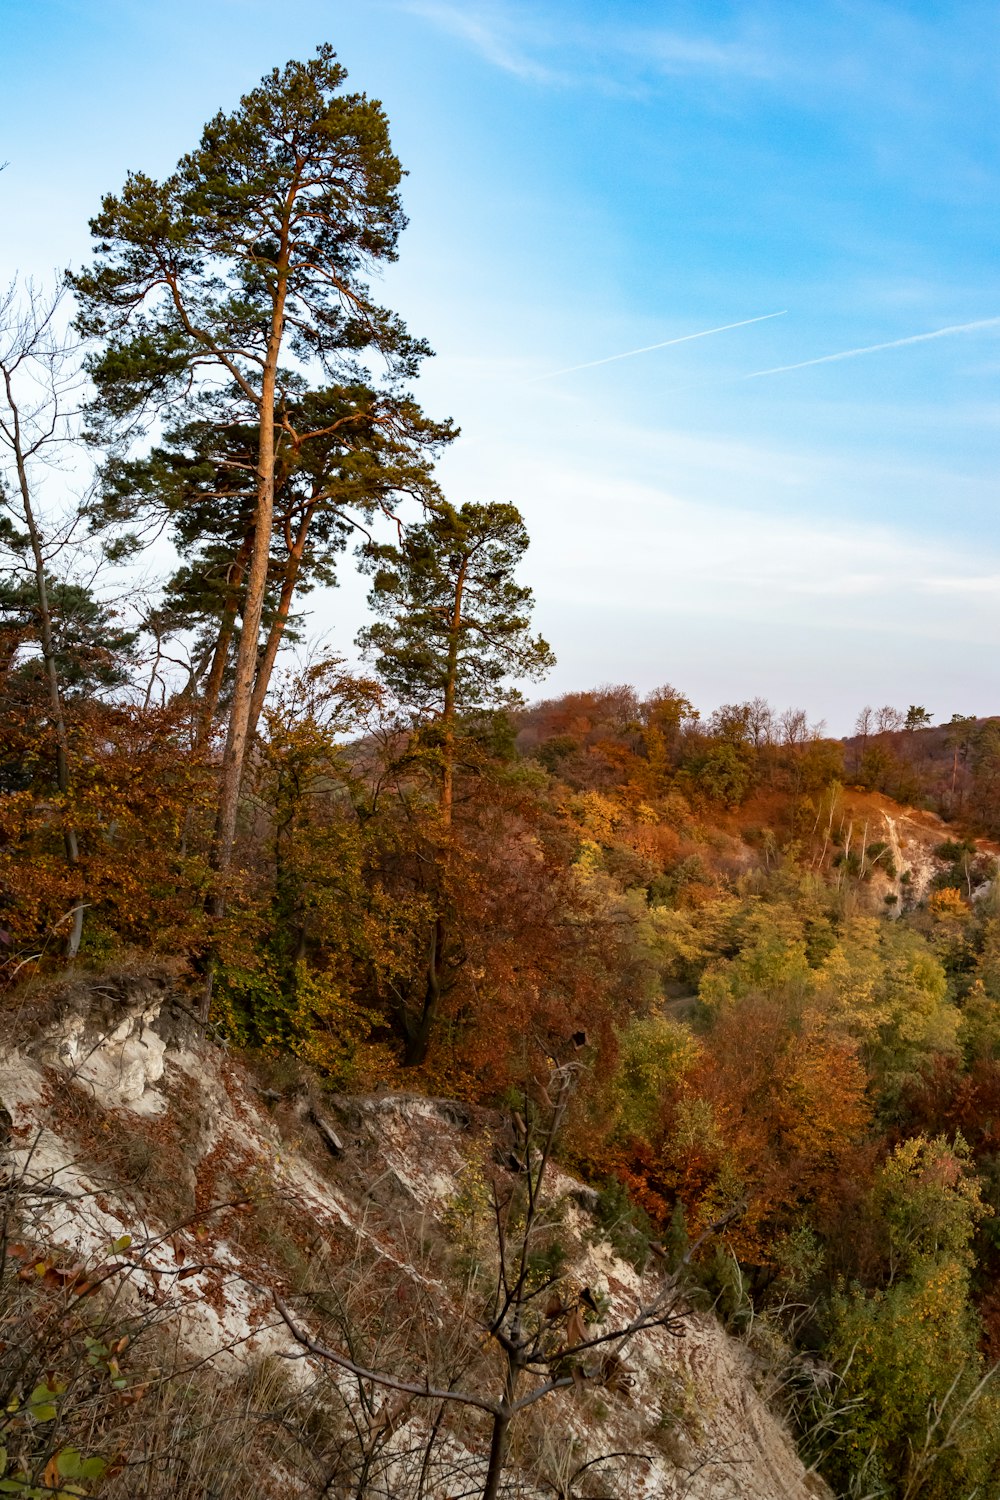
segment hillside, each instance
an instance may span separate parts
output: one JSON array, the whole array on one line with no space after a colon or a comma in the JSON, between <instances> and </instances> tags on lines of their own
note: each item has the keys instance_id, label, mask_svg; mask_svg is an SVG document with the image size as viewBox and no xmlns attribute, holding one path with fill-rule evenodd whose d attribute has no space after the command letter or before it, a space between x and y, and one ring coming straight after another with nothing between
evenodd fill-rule
<instances>
[{"instance_id":1,"label":"hillside","mask_svg":"<svg viewBox=\"0 0 1000 1500\"><path fill-rule=\"evenodd\" d=\"M137 1464L200 1497L218 1491L197 1465L220 1465L228 1485L262 1494L349 1470L358 1496L408 1493L451 1495L451 1471L479 1485L493 1418L480 1406L397 1412L376 1382L344 1382L344 1349L357 1368L448 1391L470 1376L502 1391L504 1348L475 1321L497 1288L495 1194L523 1229L523 1122L544 1119L552 1077L572 1076L550 1180L555 1218L528 1259L566 1283L537 1367L557 1383L501 1458L513 1494L567 1493L570 1458L588 1493L731 1495L834 1491L945 1500L1000 1473L1000 1421L986 1374L1000 1349L999 1254L991 1223L1000 1206L1000 940L994 845L971 828L848 779L843 748L786 714L779 734L757 700L700 719L680 693L608 689L462 720L446 805L437 729L401 725L369 684L322 662L290 686L256 749L238 845L241 874L220 917L203 907L215 761L191 756L172 713L85 709L89 757L76 801L88 895L79 956L67 966L57 938L71 880L37 786L8 794L4 874L9 928L5 1013L15 1045L1 1091L30 1188L11 1175L7 1314L20 1327L42 1326L72 1358L27 1341L35 1371L90 1369L83 1407L103 1434L85 1492L118 1496ZM673 1322L628 1336L622 1369L572 1354L593 1319L628 1318L660 1268L684 1303ZM57 1287L94 1279L121 1284L95 1326L66 1329ZM44 1472L53 1454L25 1447L24 1378L11 1365L8 1473ZM138 1452L117 1398L119 1378L156 1393ZM274 1292L335 1357L295 1360ZM216 1396L240 1446L209 1442ZM81 1415L67 1412L69 1452L85 1452ZM548 1406L575 1438L553 1454ZM594 1458L627 1453L617 1480ZM205 1419L205 1452L185 1449ZM127 1336L132 1375L113 1351ZM141 742L143 775L127 774Z\"/></svg>"},{"instance_id":2,"label":"hillside","mask_svg":"<svg viewBox=\"0 0 1000 1500\"><path fill-rule=\"evenodd\" d=\"M317 1495L317 1473L326 1472L324 1493L445 1500L481 1485L489 1436L481 1421L393 1395L302 1355L274 1306L277 1291L311 1331L396 1376L451 1382L486 1392L495 1376L487 1351L462 1346L478 1336L466 1258L487 1227L476 1219L476 1184L513 1182L494 1160L512 1141L503 1115L412 1095L326 1099L319 1115L314 1084L286 1069L257 1075L200 1036L167 977L140 974L76 982L58 992L0 1058L0 1093L11 1124L6 1170L13 1188L4 1241L5 1277L13 1276L20 1340L5 1340L0 1357L23 1402L40 1377L58 1392L58 1414L17 1429L17 1442L42 1467L70 1449L111 1461L104 1494L264 1496ZM777 1377L764 1358L728 1337L710 1312L679 1292L671 1326L640 1333L623 1347L617 1380L583 1381L528 1412L515 1436L504 1495L597 1494L805 1500L828 1492L806 1472L769 1404ZM668 1272L657 1261L642 1274L613 1249L592 1215L597 1196L560 1170L551 1172L547 1206L563 1259L554 1287L589 1287L602 1308L593 1333L624 1322L659 1294ZM92 1348L124 1345L102 1390L100 1359L80 1367L76 1350L86 1329ZM155 1445L169 1427L169 1452Z\"/></svg>"},{"instance_id":3,"label":"hillside","mask_svg":"<svg viewBox=\"0 0 1000 1500\"><path fill-rule=\"evenodd\" d=\"M160 91L135 171L92 192L89 248L50 289L20 277L0 297L0 1111L5 1157L0 1253L0 1497L183 1500L514 1500L714 1500L1000 1500L1000 719L862 707L853 738L833 739L805 708L749 697L712 706L665 682L649 692L620 681L541 698L556 653L537 628L525 515L508 499L445 494L439 460L461 436L451 417L423 410L418 376L432 344L387 304L407 220L388 116L326 43L226 92L200 135L163 122L185 90ZM596 636L643 583L651 614L619 667L646 682L703 661L702 683L743 672L729 646L770 588L785 592L769 640L805 660L818 705L835 630L849 620L859 684L881 641L912 640L913 599L944 610L981 597L982 569L930 579L938 548L856 572L866 546L834 544L842 497L818 495L815 533L772 516L740 531L748 468L728 436L705 444L715 482L740 486L713 510L627 482L634 412L600 444L613 476L534 498L567 506L549 565L578 567L565 540L587 516L594 569L559 585ZM600 18L600 75L612 53L661 51L657 84L679 99L674 69L771 88L784 73L735 46L667 39L666 51ZM742 339L814 337L784 312L731 320L540 376L618 379L625 357L736 355ZM901 349L993 324L982 319L807 358L775 353L716 392ZM529 91L564 78L462 19L450 42L478 45ZM518 483L560 468L518 446L533 428L490 398L487 419ZM463 400L488 386L456 373L497 368L479 333L448 369ZM410 24L442 22L456 5L397 4L379 45ZM544 447L575 408L546 399L531 411ZM887 636L832 603L856 592L889 621ZM785 534L811 538L799 586L785 570ZM842 466L791 463L774 461L799 487ZM322 614L342 578L361 620ZM668 633L712 619L694 654ZM240 47L201 57L208 69L242 68ZM253 28L290 25L287 12L254 6ZM579 96L647 102L646 85ZM752 539L778 566L740 557Z\"/></svg>"},{"instance_id":4,"label":"hillside","mask_svg":"<svg viewBox=\"0 0 1000 1500\"><path fill-rule=\"evenodd\" d=\"M865 710L871 721L865 733L852 735L843 741L845 766L849 777L901 800L928 807L969 832L997 836L1000 832L1000 804L997 797L996 757L1000 741L1000 722L996 718L957 714L948 723L911 729L901 728L903 714L883 708L878 714ZM879 715L893 727L879 729Z\"/></svg>"}]
</instances>

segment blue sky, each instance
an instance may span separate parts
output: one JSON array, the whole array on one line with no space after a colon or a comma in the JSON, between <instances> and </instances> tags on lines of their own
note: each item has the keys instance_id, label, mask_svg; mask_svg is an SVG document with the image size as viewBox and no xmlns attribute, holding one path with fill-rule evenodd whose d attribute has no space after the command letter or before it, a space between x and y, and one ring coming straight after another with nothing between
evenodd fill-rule
<instances>
[{"instance_id":1,"label":"blue sky","mask_svg":"<svg viewBox=\"0 0 1000 1500\"><path fill-rule=\"evenodd\" d=\"M165 174L218 107L228 107L269 67L332 40L355 85L383 100L404 165L410 226L383 294L437 350L419 385L425 407L464 428L441 473L452 499L505 498L522 506L534 540L529 565L541 625L559 656L552 691L623 679L645 688L670 680L703 707L760 692L846 731L863 702L923 703L936 715L998 711L1000 344L1000 141L1000 12L994 3L701 3L469 0L198 0L5 0L5 88L0 104L0 274L45 271L87 257L87 218L130 167ZM346 585L316 603L317 627L345 646L358 626L364 586ZM553 373L648 345L778 312L783 316L563 375ZM971 323L988 326L775 374L758 373Z\"/></svg>"}]
</instances>

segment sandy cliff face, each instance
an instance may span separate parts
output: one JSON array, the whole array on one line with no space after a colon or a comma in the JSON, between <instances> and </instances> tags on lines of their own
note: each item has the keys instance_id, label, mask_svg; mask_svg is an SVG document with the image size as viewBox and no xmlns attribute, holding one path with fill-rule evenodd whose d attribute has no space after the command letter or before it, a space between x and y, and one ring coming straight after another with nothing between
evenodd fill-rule
<instances>
[{"instance_id":1,"label":"sandy cliff face","mask_svg":"<svg viewBox=\"0 0 1000 1500\"><path fill-rule=\"evenodd\" d=\"M219 1046L205 1043L164 980L120 977L66 990L32 1029L0 1053L0 1099L12 1119L7 1178L18 1183L22 1237L82 1264L101 1258L117 1243L124 1299L161 1310L188 1356L231 1371L250 1361L302 1355L275 1311L272 1291L290 1298L311 1278L352 1276L357 1305L369 1285L367 1316L389 1321L415 1297L403 1343L376 1339L375 1350L401 1366L473 1314L453 1269L456 1226L501 1127L496 1119L440 1101L394 1096L321 1102L298 1083L254 1078ZM805 1472L787 1433L758 1392L751 1356L707 1314L686 1313L678 1330L654 1329L635 1337L625 1355L630 1379L621 1389L559 1391L539 1404L514 1450L506 1496L613 1495L722 1500L802 1500L829 1493L819 1479ZM596 1233L582 1186L556 1171L549 1182L573 1277L597 1293L607 1322L622 1323L653 1293L658 1272L641 1275ZM424 1479L426 1500L474 1493L485 1462L478 1429L468 1424L443 1438ZM432 1416L418 1402L398 1417L396 1468L386 1461L366 1495L414 1495L415 1455ZM312 1360L293 1358L284 1364L292 1381L319 1389L335 1377ZM284 1472L274 1475L274 1494L319 1494L313 1479ZM611 1452L628 1456L611 1465L587 1464ZM347 1402L352 1392L342 1373L336 1377ZM385 1402L373 1392L375 1416Z\"/></svg>"},{"instance_id":2,"label":"sandy cliff face","mask_svg":"<svg viewBox=\"0 0 1000 1500\"><path fill-rule=\"evenodd\" d=\"M908 907L915 906L926 899L934 879L947 865L935 852L948 835L945 826L935 815L924 812L916 814L900 808L891 813L887 808L882 814L884 829L883 836L891 851L894 874L885 881L887 891L896 898L891 914L898 916Z\"/></svg>"}]
</instances>

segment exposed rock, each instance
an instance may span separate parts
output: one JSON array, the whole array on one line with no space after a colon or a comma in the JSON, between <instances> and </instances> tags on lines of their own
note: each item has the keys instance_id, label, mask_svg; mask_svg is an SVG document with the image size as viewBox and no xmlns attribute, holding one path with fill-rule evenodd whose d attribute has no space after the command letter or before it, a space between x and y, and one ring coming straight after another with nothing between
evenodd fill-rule
<instances>
[{"instance_id":1,"label":"exposed rock","mask_svg":"<svg viewBox=\"0 0 1000 1500\"><path fill-rule=\"evenodd\" d=\"M79 988L51 1013L23 1051L0 1054L0 1094L12 1115L13 1147L9 1154L35 1240L85 1259L141 1226L147 1248L129 1264L129 1287L136 1298L155 1299L170 1284L180 1339L193 1356L233 1363L252 1355L296 1353L268 1293L290 1279L281 1244L308 1266L335 1265L345 1243L429 1296L441 1328L455 1318L462 1295L414 1252L430 1236L446 1237L448 1218L476 1161L487 1159L500 1124L484 1112L416 1095L335 1100L339 1132L312 1103L277 1097L266 1104L252 1078L221 1049L197 1042L198 1032L164 986L144 983L99 986L90 1010ZM751 1357L709 1314L686 1314L681 1336L662 1327L635 1336L625 1354L628 1379L601 1404L564 1391L547 1398L539 1432L550 1445L575 1443L574 1457L611 1451L647 1453L629 1481L635 1500L685 1496L689 1500L809 1500L829 1493L817 1477L806 1473L787 1433L754 1385ZM642 1275L599 1238L593 1221L594 1191L556 1171L549 1186L559 1202L574 1278L598 1291L616 1324L629 1319L663 1273L660 1261ZM141 1149L158 1149L161 1175L143 1186L142 1203L128 1182L111 1180L116 1151ZM171 1234L170 1192L188 1172L198 1211ZM295 1378L314 1378L316 1369L299 1359L288 1366ZM101 1117L89 1135L74 1098ZM525 1498L545 1493L524 1473L518 1493ZM444 1500L455 1491L442 1484L428 1491L428 1500Z\"/></svg>"},{"instance_id":2,"label":"exposed rock","mask_svg":"<svg viewBox=\"0 0 1000 1500\"><path fill-rule=\"evenodd\" d=\"M926 898L935 877L946 865L933 851L942 841L943 833L939 822L934 826L900 812L894 816L884 811L883 816L887 841L892 853L895 876L889 884L890 892L896 896L893 915L899 915L904 907L916 905Z\"/></svg>"},{"instance_id":3,"label":"exposed rock","mask_svg":"<svg viewBox=\"0 0 1000 1500\"><path fill-rule=\"evenodd\" d=\"M310 1119L317 1129L325 1145L333 1156L338 1157L343 1154L344 1146L340 1138L326 1120L318 1113L313 1108L310 1112Z\"/></svg>"}]
</instances>

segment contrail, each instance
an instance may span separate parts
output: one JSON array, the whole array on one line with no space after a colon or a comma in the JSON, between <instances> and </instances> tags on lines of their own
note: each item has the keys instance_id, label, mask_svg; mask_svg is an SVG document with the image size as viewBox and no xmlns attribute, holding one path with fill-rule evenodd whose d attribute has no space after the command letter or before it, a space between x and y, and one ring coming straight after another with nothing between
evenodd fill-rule
<instances>
[{"instance_id":1,"label":"contrail","mask_svg":"<svg viewBox=\"0 0 1000 1500\"><path fill-rule=\"evenodd\" d=\"M664 348L786 315L787 309L779 312L756 317L671 339L633 350L591 361L531 378L526 383L532 383L607 364Z\"/></svg>"},{"instance_id":2,"label":"contrail","mask_svg":"<svg viewBox=\"0 0 1000 1500\"><path fill-rule=\"evenodd\" d=\"M1000 325L1000 317L992 317L959 325L953 325L940 329L869 346L847 350L783 366L756 371L735 378L742 381L784 373L822 364L844 360L871 353L893 349L961 333Z\"/></svg>"}]
</instances>

